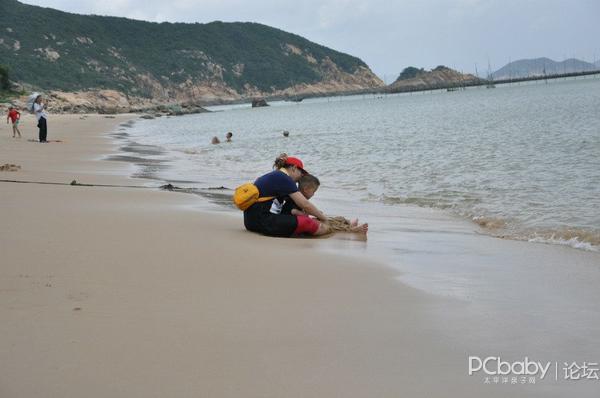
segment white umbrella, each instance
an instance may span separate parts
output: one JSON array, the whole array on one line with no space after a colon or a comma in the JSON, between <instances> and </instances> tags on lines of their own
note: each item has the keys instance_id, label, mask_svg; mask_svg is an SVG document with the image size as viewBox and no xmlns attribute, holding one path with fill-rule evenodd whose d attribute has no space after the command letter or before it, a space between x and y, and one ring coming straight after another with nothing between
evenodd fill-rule
<instances>
[{"instance_id":1,"label":"white umbrella","mask_svg":"<svg viewBox=\"0 0 600 398\"><path fill-rule=\"evenodd\" d=\"M40 96L40 93L36 92L33 92L28 98L26 103L27 109L31 112L33 112L34 111L33 106L38 96Z\"/></svg>"}]
</instances>

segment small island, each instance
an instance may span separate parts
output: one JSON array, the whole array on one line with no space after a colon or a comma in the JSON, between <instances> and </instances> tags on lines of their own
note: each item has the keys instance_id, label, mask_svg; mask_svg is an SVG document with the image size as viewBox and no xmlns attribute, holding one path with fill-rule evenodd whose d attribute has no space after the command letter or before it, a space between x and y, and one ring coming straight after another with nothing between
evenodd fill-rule
<instances>
[{"instance_id":1,"label":"small island","mask_svg":"<svg viewBox=\"0 0 600 398\"><path fill-rule=\"evenodd\" d=\"M471 74L464 74L443 65L440 65L430 71L424 69L411 66L404 69L396 80L392 84L388 86L388 91L394 93L398 92L421 91L425 90L446 89L450 90L475 85L479 85L483 80Z\"/></svg>"}]
</instances>

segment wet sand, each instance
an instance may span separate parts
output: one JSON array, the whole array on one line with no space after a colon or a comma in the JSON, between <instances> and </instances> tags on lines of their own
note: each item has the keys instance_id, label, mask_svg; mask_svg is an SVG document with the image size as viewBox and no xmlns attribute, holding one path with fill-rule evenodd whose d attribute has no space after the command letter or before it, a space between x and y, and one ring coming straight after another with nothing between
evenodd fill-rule
<instances>
[{"instance_id":1,"label":"wet sand","mask_svg":"<svg viewBox=\"0 0 600 398\"><path fill-rule=\"evenodd\" d=\"M472 315L473 301L425 293L398 281L402 274L372 259L324 253L323 248L343 241L267 238L244 231L240 214L215 214L197 211L199 197L153 189L0 183L1 212L0 253L0 397L199 397L309 397L558 396L573 392L581 396L593 396L595 383L539 383L535 385L485 385L481 376L467 376L468 355L503 355L486 349L491 341L515 342L508 354L513 360L529 354L528 344L543 339L543 321L553 305L536 307L541 329L511 324L512 336L489 336L489 324L505 320L506 314L488 313L488 319ZM22 141L13 140L4 129L0 135L0 162L21 165L21 171L0 173L0 178L49 182L151 186L150 180L129 178L132 168L129 163L102 160L104 155L113 154L120 144L106 134L133 116L106 117L50 116L49 137L63 143L37 144L25 140L35 136L35 122L24 118ZM583 357L571 347L591 347L588 335L579 340L565 340L546 360L599 360L596 350ZM505 274L498 282L506 293L524 287ZM502 274L499 253L489 253L489 265ZM442 256L418 256L422 261L443 266ZM342 245L360 251L365 242L344 241ZM514 258L532 253L514 247ZM456 261L462 257L449 249L445 254ZM541 290L560 292L560 285ZM588 316L598 315L590 306Z\"/></svg>"}]
</instances>

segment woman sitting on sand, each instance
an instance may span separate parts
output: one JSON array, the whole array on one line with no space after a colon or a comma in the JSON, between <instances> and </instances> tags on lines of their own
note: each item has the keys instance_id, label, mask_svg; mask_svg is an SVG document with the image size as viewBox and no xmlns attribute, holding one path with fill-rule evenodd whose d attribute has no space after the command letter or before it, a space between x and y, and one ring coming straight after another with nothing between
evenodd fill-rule
<instances>
[{"instance_id":1,"label":"woman sitting on sand","mask_svg":"<svg viewBox=\"0 0 600 398\"><path fill-rule=\"evenodd\" d=\"M307 200L299 190L296 183L303 175L308 174L304 169L303 163L299 158L284 156L280 156L275 161L274 166L275 170L260 177L254 182L260 193L260 197L275 197L269 201L257 202L244 211L244 224L247 230L271 236L289 237L293 235L307 234L315 236L328 233L327 217L315 206ZM288 197L306 214L302 215L281 214L281 210L286 197Z\"/></svg>"}]
</instances>

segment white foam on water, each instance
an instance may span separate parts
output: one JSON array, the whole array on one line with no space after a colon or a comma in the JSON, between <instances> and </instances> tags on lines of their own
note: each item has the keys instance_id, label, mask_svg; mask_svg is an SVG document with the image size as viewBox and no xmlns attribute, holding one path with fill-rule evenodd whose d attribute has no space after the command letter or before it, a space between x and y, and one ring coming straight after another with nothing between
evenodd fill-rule
<instances>
[{"instance_id":1,"label":"white foam on water","mask_svg":"<svg viewBox=\"0 0 600 398\"><path fill-rule=\"evenodd\" d=\"M577 249L591 251L596 252L600 252L600 248L599 247L588 242L582 241L577 237L575 237L568 239L558 238L552 237L548 238L542 237L533 237L533 238L526 239L530 242L535 243L539 243L561 245L568 246Z\"/></svg>"}]
</instances>

